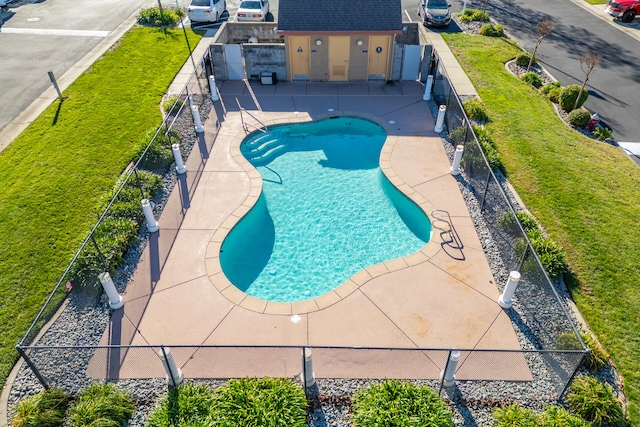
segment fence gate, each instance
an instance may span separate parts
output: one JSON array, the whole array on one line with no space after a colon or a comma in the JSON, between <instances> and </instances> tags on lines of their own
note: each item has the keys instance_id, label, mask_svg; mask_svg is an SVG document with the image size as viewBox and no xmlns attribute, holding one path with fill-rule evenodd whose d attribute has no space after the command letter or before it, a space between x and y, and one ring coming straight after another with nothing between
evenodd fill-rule
<instances>
[{"instance_id":1,"label":"fence gate","mask_svg":"<svg viewBox=\"0 0 640 427\"><path fill-rule=\"evenodd\" d=\"M244 73L242 61L242 46L239 44L226 44L224 46L225 60L227 68L228 80L242 80L244 77Z\"/></svg>"},{"instance_id":2,"label":"fence gate","mask_svg":"<svg viewBox=\"0 0 640 427\"><path fill-rule=\"evenodd\" d=\"M401 80L417 80L419 74L421 62L422 52L422 45L404 45L404 55Z\"/></svg>"}]
</instances>

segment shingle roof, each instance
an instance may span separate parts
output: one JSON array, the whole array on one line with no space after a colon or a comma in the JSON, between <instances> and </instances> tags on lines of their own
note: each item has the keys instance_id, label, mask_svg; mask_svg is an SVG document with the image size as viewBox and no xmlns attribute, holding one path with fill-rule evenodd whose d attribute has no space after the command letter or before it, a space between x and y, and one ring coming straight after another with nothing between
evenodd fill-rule
<instances>
[{"instance_id":1,"label":"shingle roof","mask_svg":"<svg viewBox=\"0 0 640 427\"><path fill-rule=\"evenodd\" d=\"M402 13L401 0L279 0L278 13L278 29L284 31L303 31L307 32L338 31L362 32L377 31L400 31L402 27Z\"/></svg>"}]
</instances>

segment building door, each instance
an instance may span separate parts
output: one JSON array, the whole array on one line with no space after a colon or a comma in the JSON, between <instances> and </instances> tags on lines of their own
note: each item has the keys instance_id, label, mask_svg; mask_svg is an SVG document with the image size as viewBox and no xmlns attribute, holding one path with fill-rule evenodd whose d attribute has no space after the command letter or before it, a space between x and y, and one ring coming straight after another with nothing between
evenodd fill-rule
<instances>
[{"instance_id":1,"label":"building door","mask_svg":"<svg viewBox=\"0 0 640 427\"><path fill-rule=\"evenodd\" d=\"M349 36L329 36L329 81L347 81L349 77L350 38Z\"/></svg>"},{"instance_id":2,"label":"building door","mask_svg":"<svg viewBox=\"0 0 640 427\"><path fill-rule=\"evenodd\" d=\"M389 49L390 41L390 36L370 36L369 42L368 57L369 61L368 68L368 76L369 80L387 80L388 62L390 55Z\"/></svg>"},{"instance_id":3,"label":"building door","mask_svg":"<svg viewBox=\"0 0 640 427\"><path fill-rule=\"evenodd\" d=\"M225 44L224 47L225 61L227 68L228 80L242 80L244 77L244 71L242 59L242 45L236 44Z\"/></svg>"},{"instance_id":4,"label":"building door","mask_svg":"<svg viewBox=\"0 0 640 427\"><path fill-rule=\"evenodd\" d=\"M291 36L289 39L290 53L291 75L292 80L309 80L310 69L309 56L310 49L309 40L309 36Z\"/></svg>"},{"instance_id":5,"label":"building door","mask_svg":"<svg viewBox=\"0 0 640 427\"><path fill-rule=\"evenodd\" d=\"M422 55L422 45L404 45L404 55L402 73L401 80L417 80L420 70Z\"/></svg>"}]
</instances>

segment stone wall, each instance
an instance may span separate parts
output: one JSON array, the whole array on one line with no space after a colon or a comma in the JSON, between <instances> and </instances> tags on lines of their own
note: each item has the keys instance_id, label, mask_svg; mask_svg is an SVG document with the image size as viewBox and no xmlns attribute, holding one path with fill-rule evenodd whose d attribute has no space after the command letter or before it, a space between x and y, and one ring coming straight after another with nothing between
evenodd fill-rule
<instances>
[{"instance_id":1,"label":"stone wall","mask_svg":"<svg viewBox=\"0 0 640 427\"><path fill-rule=\"evenodd\" d=\"M243 46L243 55L245 59L247 74L248 79L258 79L261 72L267 71L276 73L278 80L287 81L285 52L285 48L284 44L245 43Z\"/></svg>"}]
</instances>

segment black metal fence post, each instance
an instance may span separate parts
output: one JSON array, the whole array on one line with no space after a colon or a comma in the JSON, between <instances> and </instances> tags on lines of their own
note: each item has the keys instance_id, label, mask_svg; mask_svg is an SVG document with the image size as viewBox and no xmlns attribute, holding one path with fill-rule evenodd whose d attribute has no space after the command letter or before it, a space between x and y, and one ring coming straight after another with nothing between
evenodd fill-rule
<instances>
[{"instance_id":1,"label":"black metal fence post","mask_svg":"<svg viewBox=\"0 0 640 427\"><path fill-rule=\"evenodd\" d=\"M591 351L588 349L584 352L583 352L579 362L575 367L571 375L567 381L564 385L564 387L561 393L560 393L558 397L558 401L560 401L563 397L569 387L569 386L573 380L578 370L582 364L586 355Z\"/></svg>"},{"instance_id":2,"label":"black metal fence post","mask_svg":"<svg viewBox=\"0 0 640 427\"><path fill-rule=\"evenodd\" d=\"M105 258L98 245L95 239L95 237L93 233L91 235L91 240L95 249L96 249L98 256L102 262L103 266L105 272L109 272L109 268Z\"/></svg>"},{"instance_id":3,"label":"black metal fence post","mask_svg":"<svg viewBox=\"0 0 640 427\"><path fill-rule=\"evenodd\" d=\"M45 389L49 389L50 387L35 365L27 355L23 348L18 344L15 348L28 366L32 371L38 380Z\"/></svg>"},{"instance_id":4,"label":"black metal fence post","mask_svg":"<svg viewBox=\"0 0 640 427\"><path fill-rule=\"evenodd\" d=\"M440 395L443 388L444 381L445 379L445 375L447 371L450 361L452 352L451 348L448 352L447 357L446 363L440 379L440 383L438 393L438 395Z\"/></svg>"}]
</instances>

